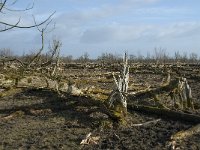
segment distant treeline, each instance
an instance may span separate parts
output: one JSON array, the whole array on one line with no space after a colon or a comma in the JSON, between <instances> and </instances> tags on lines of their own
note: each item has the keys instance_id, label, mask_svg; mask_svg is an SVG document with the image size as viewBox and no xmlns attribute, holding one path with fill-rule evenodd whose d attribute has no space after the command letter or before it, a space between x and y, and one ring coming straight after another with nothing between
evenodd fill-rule
<instances>
[{"instance_id":1,"label":"distant treeline","mask_svg":"<svg viewBox=\"0 0 200 150\"><path fill-rule=\"evenodd\" d=\"M129 62L133 62L152 63L179 63L177 62L184 63L199 63L200 61L200 57L195 53L185 53L187 52L180 53L179 51L175 51L174 54L170 54L170 55L164 50L160 48L161 49L155 49L153 53L152 54L148 53L145 55L138 54L136 55L129 53ZM93 62L108 63L116 63L121 62L123 58L122 55L115 54L111 53L103 53L95 59L91 58L90 57L89 53L85 52L80 57L76 58L75 58L71 55L64 56L60 56L60 58L61 62L66 63L70 63L74 62L81 63ZM15 56L11 49L0 49L0 59L5 58L16 58L20 60L25 62L34 57L36 53L33 52L28 54L24 54L20 56ZM48 53L48 52L44 54L41 54L40 59L41 63L42 61L46 61L51 58L51 53Z\"/></svg>"}]
</instances>

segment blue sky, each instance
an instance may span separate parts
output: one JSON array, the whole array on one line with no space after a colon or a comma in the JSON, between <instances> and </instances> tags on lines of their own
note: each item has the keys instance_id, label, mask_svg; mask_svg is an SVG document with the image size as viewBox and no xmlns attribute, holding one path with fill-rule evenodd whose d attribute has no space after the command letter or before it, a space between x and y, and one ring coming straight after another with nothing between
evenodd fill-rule
<instances>
[{"instance_id":1,"label":"blue sky","mask_svg":"<svg viewBox=\"0 0 200 150\"><path fill-rule=\"evenodd\" d=\"M48 50L49 43L54 37L62 41L62 54L77 57L81 56L84 52L88 52L91 57L96 57L104 52L120 54L127 50L129 54L140 54L145 55L149 53L153 55L154 49L160 47L166 50L169 55L173 55L175 51L188 54L192 52L200 54L200 1L198 0L59 0L55 1L43 0L35 0L35 4L33 9L29 11L15 14L6 12L6 14L0 14L0 20L6 20L12 23L16 21L18 17L21 17L21 25L28 25L33 23L32 14L34 14L38 22L42 20L56 10L53 21L56 23L55 29L51 32L45 35L45 49ZM18 54L33 52L40 48L40 33L35 29L28 30L20 29L15 29L8 32L0 33L0 48L10 48ZM26 7L32 1L28 0L19 0L14 7L18 9Z\"/></svg>"}]
</instances>

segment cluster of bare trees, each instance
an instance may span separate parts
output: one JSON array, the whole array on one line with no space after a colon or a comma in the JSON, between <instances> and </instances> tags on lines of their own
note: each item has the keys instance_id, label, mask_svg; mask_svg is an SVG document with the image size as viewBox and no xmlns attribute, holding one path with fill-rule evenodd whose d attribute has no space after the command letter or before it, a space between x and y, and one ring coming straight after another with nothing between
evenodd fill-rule
<instances>
[{"instance_id":1,"label":"cluster of bare trees","mask_svg":"<svg viewBox=\"0 0 200 150\"><path fill-rule=\"evenodd\" d=\"M118 62L122 61L122 57L120 55L109 53L102 53L101 56L98 56L97 61L102 62L100 63L105 63L109 64Z\"/></svg>"},{"instance_id":2,"label":"cluster of bare trees","mask_svg":"<svg viewBox=\"0 0 200 150\"><path fill-rule=\"evenodd\" d=\"M55 12L51 14L45 19L45 20L39 23L37 23L34 16L33 17L33 21L32 25L26 26L20 24L24 22L21 22L20 18L17 19L19 20L15 23L10 23L6 21L2 21L0 18L0 32L4 32L12 29L15 28L27 29L32 28L37 28L41 35L41 47L38 51L34 57L29 63L28 67L39 57L40 57L44 48L44 37L47 30L48 25L50 24L52 20L52 16L53 16ZM0 15L6 17L7 14L12 13L23 12L33 9L34 5L34 0L31 6L27 5L28 6L23 9L19 10L18 9L14 9L14 7L18 1L19 0L0 0ZM17 59L13 52L9 49L2 48L0 51L0 55L1 61L4 61L8 60L9 61L14 58ZM21 60L21 64L24 65L24 64ZM54 54L55 54L55 52L51 52ZM20 62L19 59L18 62ZM14 61L13 59L12 61Z\"/></svg>"},{"instance_id":3,"label":"cluster of bare trees","mask_svg":"<svg viewBox=\"0 0 200 150\"><path fill-rule=\"evenodd\" d=\"M194 53L193 52L187 55L187 53L181 53L178 51L175 52L173 57L166 54L166 51L161 51L161 53L160 54L158 50L155 54L150 55L150 53L147 54L147 56L140 55L136 55L130 54L129 56L129 60L132 64L132 62L152 63L159 63L163 64L168 63L178 63L176 62L185 63L199 63L200 59L198 56L198 54ZM64 63L84 63L97 62L105 64L109 64L118 63L122 61L122 57L120 55L109 53L103 53L95 59L90 58L90 55L86 52L79 57L75 59L72 55L60 56L60 60ZM11 49L7 48L4 48L0 49L0 58L4 57L2 56L11 57L9 58L17 57L21 59L22 60L27 60L34 56L36 54L34 53L24 54L20 56L15 56L13 51ZM40 53L41 62L51 58L51 51L47 52L49 53Z\"/></svg>"},{"instance_id":4,"label":"cluster of bare trees","mask_svg":"<svg viewBox=\"0 0 200 150\"><path fill-rule=\"evenodd\" d=\"M27 26L23 25L20 25L24 22L21 22L20 17L17 22L15 24L0 20L0 32L5 32L12 29L16 28L26 29L33 28L37 28L37 29L41 36L41 46L38 50L34 50L37 52L27 55L19 56L15 56L11 49L1 49L0 52L0 59L1 67L5 68L6 70L6 65L9 64L9 65L14 64L13 66L17 68L15 75L16 80L15 84L17 85L18 81L22 78L26 72L32 70L36 71L41 70L41 71L47 69L45 76L49 78L53 78L55 77L57 72L55 71L58 69L60 60L60 48L62 44L59 40L54 39L50 45L49 43L49 50L45 55L44 52L45 43L44 41L46 33L51 32L52 29L48 29L49 25L52 21L52 16L53 16L55 12L51 14L46 18L46 19L39 23L37 23L35 18L33 15L33 21L32 25ZM4 16L9 13L13 13L22 12L28 11L34 7L34 1L31 6L26 5L28 6L22 10L18 10L14 9L15 4L19 1L17 0L0 0L0 15Z\"/></svg>"},{"instance_id":5,"label":"cluster of bare trees","mask_svg":"<svg viewBox=\"0 0 200 150\"><path fill-rule=\"evenodd\" d=\"M159 48L155 48L154 52L152 54L148 53L147 54L146 56L140 54L136 55L129 53L129 61L132 62L152 63L159 63L163 64L168 63L175 63L179 62L184 63L199 63L200 59L200 58L197 53L192 52L187 54L186 52L180 53L179 51L175 51L174 54L170 54L170 56L165 49ZM77 62L81 63L92 62L97 62L101 63L108 64L118 63L122 61L122 56L117 54L109 53L103 53L95 59L90 58L88 53L84 53L83 55L76 59L71 55L62 57L63 62Z\"/></svg>"},{"instance_id":6,"label":"cluster of bare trees","mask_svg":"<svg viewBox=\"0 0 200 150\"><path fill-rule=\"evenodd\" d=\"M143 63L153 62L165 64L166 63L175 63L179 62L186 63L196 63L200 61L200 57L196 53L192 52L187 54L186 52L180 53L179 51L175 51L174 54L168 54L166 49L159 48L155 48L153 53L151 54L148 52L146 55L146 56L140 54L138 55L130 55L130 61L133 62L145 62Z\"/></svg>"}]
</instances>

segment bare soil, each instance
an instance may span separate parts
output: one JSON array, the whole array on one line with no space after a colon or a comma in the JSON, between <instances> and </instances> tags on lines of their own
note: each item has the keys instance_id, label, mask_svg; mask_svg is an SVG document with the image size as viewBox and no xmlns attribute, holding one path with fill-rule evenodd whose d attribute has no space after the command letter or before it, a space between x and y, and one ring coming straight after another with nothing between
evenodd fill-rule
<instances>
[{"instance_id":1,"label":"bare soil","mask_svg":"<svg viewBox=\"0 0 200 150\"><path fill-rule=\"evenodd\" d=\"M24 88L12 94L0 97L0 149L19 149L23 150L30 149L100 149L133 149L137 150L144 149L172 149L170 137L179 131L186 130L195 125L196 124L190 122L176 121L172 120L169 118L160 118L159 116L128 110L127 121L120 125L110 119L106 114L99 110L96 101L103 101L114 85L108 72L113 71L112 69L87 69L79 70L73 69L65 69L66 81L69 79L76 81L76 85L80 88L94 86L93 91L91 89L90 93L85 92L85 95L81 96L74 96L63 93L60 95L55 91L46 89ZM146 88L150 85L153 87L160 85L164 77L162 69L158 69L158 72L151 72L152 68L147 66L143 70L139 67L133 68L130 77L130 91L135 91ZM185 77L187 77L191 86L195 102L199 104L200 90L200 83L196 73L191 70L187 71L187 66L184 67L177 73L177 69L175 66L173 72L173 77L178 75L178 73L185 72ZM200 133L193 135L190 137L180 141L176 141L175 149L196 150L200 149ZM90 131L93 138L98 136L101 138L95 143L90 143L86 145L80 145L81 142ZM161 99L170 108L172 108L172 103L166 93ZM147 99L142 99L142 96L141 99L131 99L129 102L133 101L138 103L146 101L147 104L153 103L151 98ZM161 119L157 122L135 127L135 124L144 123L148 121L152 121L157 119ZM195 112L187 111L196 115L200 115L198 108ZM97 91L101 92L100 95Z\"/></svg>"}]
</instances>

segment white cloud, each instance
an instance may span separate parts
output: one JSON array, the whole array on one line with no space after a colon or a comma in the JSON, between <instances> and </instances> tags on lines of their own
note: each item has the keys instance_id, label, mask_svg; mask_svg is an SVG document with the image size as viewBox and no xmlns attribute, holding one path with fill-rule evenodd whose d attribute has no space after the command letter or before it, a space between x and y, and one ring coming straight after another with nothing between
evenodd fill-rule
<instances>
[{"instance_id":1,"label":"white cloud","mask_svg":"<svg viewBox=\"0 0 200 150\"><path fill-rule=\"evenodd\" d=\"M200 22L182 22L180 23L174 23L167 26L165 24L163 27L159 27L158 32L159 30L158 34L158 38L164 38L162 39L171 38L185 38L193 36L200 35Z\"/></svg>"},{"instance_id":2,"label":"white cloud","mask_svg":"<svg viewBox=\"0 0 200 150\"><path fill-rule=\"evenodd\" d=\"M195 49L200 48L200 46L197 44L200 37L200 22L179 22L181 23L158 24L128 24L114 23L96 27L88 28L83 29L82 27L78 26L70 27L63 24L58 24L56 29L51 33L46 34L45 38L46 44L46 48L48 48L48 43L52 38L54 34L57 37L62 41L63 45L63 53L70 54L78 55L81 53L80 50L110 50L110 52L122 50L141 49L141 54L146 49L152 49L157 46L160 46L169 49ZM28 52L31 50L37 50L40 46L40 33L33 29L35 31L33 32L29 30L22 32L19 30L13 30L6 33L1 34L0 39L2 47L5 47L22 52L22 50ZM93 52L94 55L98 53Z\"/></svg>"},{"instance_id":3,"label":"white cloud","mask_svg":"<svg viewBox=\"0 0 200 150\"><path fill-rule=\"evenodd\" d=\"M159 25L153 24L139 25L141 24L135 25L124 25L118 24L105 26L97 28L87 29L83 34L81 38L81 42L90 43L95 43L114 42L122 42L126 43L135 41L136 40L142 40L149 41L156 40L158 41L167 39L172 38L186 38L189 36L196 35L200 35L200 23L190 22L184 22L182 23L174 23L166 25Z\"/></svg>"},{"instance_id":4,"label":"white cloud","mask_svg":"<svg viewBox=\"0 0 200 150\"><path fill-rule=\"evenodd\" d=\"M119 0L114 3L109 2L108 4L106 0L94 0L100 5L95 5L88 0L84 1L78 0L73 1L71 0L62 0L62 4L73 3L78 5L77 9L73 9L58 11L54 17L53 22L56 22L56 28L52 33L48 33L45 38L46 43L46 47L48 47L48 43L52 38L54 36L58 37L63 43L63 48L64 53L77 55L81 53L80 50L84 51L86 50L90 51L94 50L92 54L97 55L96 51L101 50L109 50L113 53L113 50L119 51L125 49L129 50L134 49L143 51L146 49L152 49L157 46L160 46L166 48L184 48L200 48L200 44L197 44L200 37L200 22L192 18L186 18L192 16L192 10L176 5L172 7L156 4L162 0ZM17 51L35 49L40 48L40 33L35 29L30 30L13 30L5 33L1 33L0 39L1 47L9 47ZM21 16L23 25L29 25L33 23L32 16L28 13ZM40 21L47 17L50 13L45 10L43 13L36 13L36 20ZM3 18L10 22L16 22L16 16L10 16ZM44 0L40 3L47 3L47 0Z\"/></svg>"}]
</instances>

